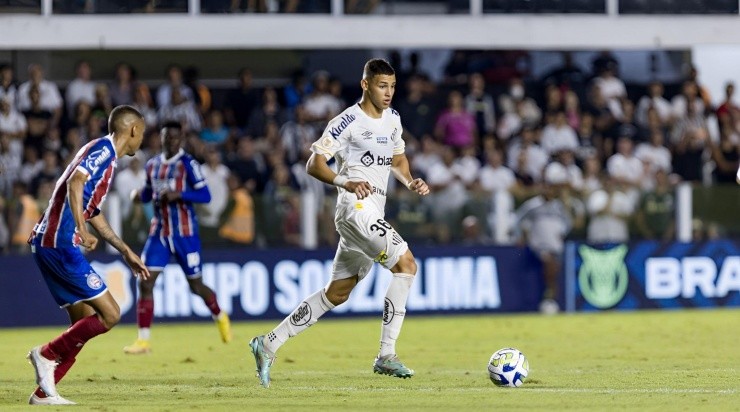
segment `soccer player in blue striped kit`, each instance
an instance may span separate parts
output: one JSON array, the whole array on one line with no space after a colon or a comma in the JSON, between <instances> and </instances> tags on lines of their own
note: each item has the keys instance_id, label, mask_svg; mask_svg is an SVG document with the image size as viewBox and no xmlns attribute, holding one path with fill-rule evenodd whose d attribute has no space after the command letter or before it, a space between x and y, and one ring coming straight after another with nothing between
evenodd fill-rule
<instances>
[{"instance_id":1,"label":"soccer player in blue striped kit","mask_svg":"<svg viewBox=\"0 0 740 412\"><path fill-rule=\"evenodd\" d=\"M151 352L150 331L154 313L153 289L157 278L173 256L182 269L187 279L191 291L201 297L211 312L219 330L223 342L228 343L231 339L230 321L228 315L220 309L215 292L203 283L200 256L201 246L194 203L210 203L211 196L197 160L182 149L183 132L179 123L170 121L161 129L162 153L149 160L145 167L147 178L145 187L131 194L134 201L154 202L155 213L152 219L149 236L142 253L142 258L151 274L148 279L140 279L138 283L137 317L138 331L138 339L131 345L124 347L124 352L128 354L144 354Z\"/></svg>"},{"instance_id":2,"label":"soccer player in blue striped kit","mask_svg":"<svg viewBox=\"0 0 740 412\"><path fill-rule=\"evenodd\" d=\"M96 247L98 239L88 231L87 222L93 227L101 237L118 250L125 261L139 279L145 279L150 275L141 259L113 231L100 210L110 188L118 157L122 155L134 155L142 143L145 126L143 116L131 106L118 106L112 110L108 121L109 135L92 141L81 148L57 182L48 206L40 220L35 226L29 240L34 259L55 301L68 312L71 325L66 331L45 345L34 347L27 356L35 370L38 387L28 400L31 405L67 405L75 403L58 395L56 385L72 366L85 343L96 336L105 333L120 321L120 308L108 290L103 280L93 269L80 250L80 246L90 250Z\"/></svg>"}]
</instances>

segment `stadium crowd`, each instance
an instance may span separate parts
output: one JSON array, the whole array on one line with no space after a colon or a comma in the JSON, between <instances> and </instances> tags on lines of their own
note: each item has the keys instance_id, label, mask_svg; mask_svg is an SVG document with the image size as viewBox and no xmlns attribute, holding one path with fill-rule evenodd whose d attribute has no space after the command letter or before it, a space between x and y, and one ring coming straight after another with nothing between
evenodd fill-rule
<instances>
[{"instance_id":1,"label":"stadium crowd","mask_svg":"<svg viewBox=\"0 0 740 412\"><path fill-rule=\"evenodd\" d=\"M444 81L432 82L412 54L411 65L401 65L398 54L391 54L398 81L393 106L401 113L406 150L415 175L427 179L433 194L422 200L397 187L388 187L388 218L407 239L424 243L494 244L527 241L535 249L549 246L531 243L551 236L554 244L568 236L599 242L622 242L631 238L668 239L673 237L674 185L682 181L709 184L734 183L739 158L740 109L733 101L734 85L727 83L725 101L715 108L692 68L669 95L660 82L630 88L621 80L619 62L607 51L596 56L589 71L576 66L566 52L561 66L536 80L518 68L522 52L486 53L456 52L446 67ZM118 64L110 80L93 80L91 64L78 62L75 77L64 89L46 79L42 65L29 65L27 82L19 83L10 65L0 65L0 250L25 252L28 234L46 206L63 167L83 144L106 133L105 119L115 105L131 104L144 114L149 129L140 155L120 161L114 185L121 199L124 238L136 246L145 240L152 210L129 201L129 192L143 185L145 160L160 153L159 125L169 121L180 122L188 136L186 149L202 162L213 200L198 211L204 245L300 246L301 236L301 192L311 192L319 212L320 244L335 245L332 189L309 177L304 170L311 144L320 136L326 123L360 95L324 70L309 74L298 72L286 84L254 88L251 71L240 69L237 88L213 91L198 80L197 71L170 65L163 82L153 86L138 81L132 64ZM497 228L496 207L510 214L505 228Z\"/></svg>"}]
</instances>

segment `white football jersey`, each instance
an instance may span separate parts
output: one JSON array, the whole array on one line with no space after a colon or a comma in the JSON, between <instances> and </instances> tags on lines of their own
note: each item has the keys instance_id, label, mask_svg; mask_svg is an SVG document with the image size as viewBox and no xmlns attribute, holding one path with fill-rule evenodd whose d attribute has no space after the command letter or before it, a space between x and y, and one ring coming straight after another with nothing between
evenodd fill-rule
<instances>
[{"instance_id":1,"label":"white football jersey","mask_svg":"<svg viewBox=\"0 0 740 412\"><path fill-rule=\"evenodd\" d=\"M354 181L367 181L373 188L373 195L359 202L355 194L340 188L337 203L337 215L346 207L362 208L367 205L375 208L383 216L389 175L393 156L403 154L405 150L405 144L402 138L402 128L399 114L396 110L389 108L383 111L380 119L371 118L360 107L358 103L349 107L329 122L323 134L311 147L314 153L323 155L328 159L335 157L338 165L338 174Z\"/></svg>"}]
</instances>

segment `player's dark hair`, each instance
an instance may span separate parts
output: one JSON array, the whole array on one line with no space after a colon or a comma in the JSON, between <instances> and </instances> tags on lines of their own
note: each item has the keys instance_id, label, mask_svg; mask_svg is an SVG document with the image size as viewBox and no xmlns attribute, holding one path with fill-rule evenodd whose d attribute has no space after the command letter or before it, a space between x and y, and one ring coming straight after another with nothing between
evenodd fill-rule
<instances>
[{"instance_id":1,"label":"player's dark hair","mask_svg":"<svg viewBox=\"0 0 740 412\"><path fill-rule=\"evenodd\" d=\"M119 105L112 110L109 117L108 121L108 125L109 133L121 132L127 118L131 117L135 117L143 121L144 121L144 117L138 110L131 106L127 105Z\"/></svg>"},{"instance_id":2,"label":"player's dark hair","mask_svg":"<svg viewBox=\"0 0 740 412\"><path fill-rule=\"evenodd\" d=\"M378 75L395 75L395 72L393 68L386 60L377 58L369 60L365 65L363 72L363 78L368 80Z\"/></svg>"},{"instance_id":3,"label":"player's dark hair","mask_svg":"<svg viewBox=\"0 0 740 412\"><path fill-rule=\"evenodd\" d=\"M164 123L161 128L164 129L172 129L181 130L182 128L182 124L176 121L168 121Z\"/></svg>"}]
</instances>

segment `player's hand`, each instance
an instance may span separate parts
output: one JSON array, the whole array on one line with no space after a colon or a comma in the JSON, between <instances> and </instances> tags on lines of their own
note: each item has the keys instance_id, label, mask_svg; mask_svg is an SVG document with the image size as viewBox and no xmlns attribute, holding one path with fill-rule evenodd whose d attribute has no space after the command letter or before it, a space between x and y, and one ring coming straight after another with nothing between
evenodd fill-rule
<instances>
[{"instance_id":1,"label":"player's hand","mask_svg":"<svg viewBox=\"0 0 740 412\"><path fill-rule=\"evenodd\" d=\"M98 239L85 228L84 227L81 229L77 228L76 232L79 237L80 241L80 245L84 247L88 250L93 250L97 245Z\"/></svg>"},{"instance_id":2,"label":"player's hand","mask_svg":"<svg viewBox=\"0 0 740 412\"><path fill-rule=\"evenodd\" d=\"M424 196L430 193L429 187L423 179L418 178L411 181L408 186L409 190L413 191L422 196Z\"/></svg>"},{"instance_id":3,"label":"player's hand","mask_svg":"<svg viewBox=\"0 0 740 412\"><path fill-rule=\"evenodd\" d=\"M368 182L364 181L347 181L344 186L345 189L356 194L357 198L361 200L368 197L372 194L372 187Z\"/></svg>"},{"instance_id":4,"label":"player's hand","mask_svg":"<svg viewBox=\"0 0 740 412\"><path fill-rule=\"evenodd\" d=\"M145 280L149 278L150 274L148 270L143 262L137 254L130 250L122 256L126 262L132 270L135 277L139 278L141 280Z\"/></svg>"},{"instance_id":5,"label":"player's hand","mask_svg":"<svg viewBox=\"0 0 740 412\"><path fill-rule=\"evenodd\" d=\"M160 202L167 203L174 202L179 200L183 197L181 192L167 190L161 193L159 198Z\"/></svg>"},{"instance_id":6,"label":"player's hand","mask_svg":"<svg viewBox=\"0 0 740 412\"><path fill-rule=\"evenodd\" d=\"M132 190L129 196L131 201L135 203L141 203L141 198L139 190L135 189L133 190Z\"/></svg>"}]
</instances>

